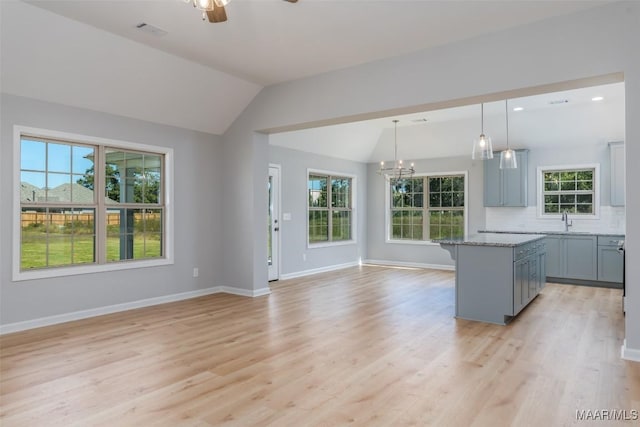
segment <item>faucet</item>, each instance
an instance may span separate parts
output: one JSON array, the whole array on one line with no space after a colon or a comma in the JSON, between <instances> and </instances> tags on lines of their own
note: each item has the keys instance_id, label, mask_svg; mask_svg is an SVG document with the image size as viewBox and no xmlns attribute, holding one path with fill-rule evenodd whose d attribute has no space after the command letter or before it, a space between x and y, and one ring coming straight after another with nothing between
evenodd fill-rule
<instances>
[{"instance_id":1,"label":"faucet","mask_svg":"<svg viewBox=\"0 0 640 427\"><path fill-rule=\"evenodd\" d=\"M569 231L569 227L573 226L572 225L572 220L569 220L568 217L568 212L566 209L562 214L561 219L564 223L564 231L567 232Z\"/></svg>"}]
</instances>

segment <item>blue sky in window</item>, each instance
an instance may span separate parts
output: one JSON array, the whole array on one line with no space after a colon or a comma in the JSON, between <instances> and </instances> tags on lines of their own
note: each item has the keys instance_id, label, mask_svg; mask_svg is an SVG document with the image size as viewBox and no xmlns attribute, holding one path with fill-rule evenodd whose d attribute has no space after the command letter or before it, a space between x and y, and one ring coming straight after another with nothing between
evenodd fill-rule
<instances>
[{"instance_id":1,"label":"blue sky in window","mask_svg":"<svg viewBox=\"0 0 640 427\"><path fill-rule=\"evenodd\" d=\"M48 188L54 188L64 183L75 182L83 176L87 170L91 169L93 165L94 149L90 147L75 146L59 143L48 143L21 138L21 182L26 182L39 188L44 188L47 184L48 177Z\"/></svg>"}]
</instances>

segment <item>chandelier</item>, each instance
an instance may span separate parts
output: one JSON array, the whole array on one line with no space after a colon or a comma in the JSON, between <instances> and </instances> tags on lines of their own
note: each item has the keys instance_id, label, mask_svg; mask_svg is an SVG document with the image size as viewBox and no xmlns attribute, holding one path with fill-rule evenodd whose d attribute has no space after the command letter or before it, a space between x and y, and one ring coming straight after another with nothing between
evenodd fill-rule
<instances>
[{"instance_id":1,"label":"chandelier","mask_svg":"<svg viewBox=\"0 0 640 427\"><path fill-rule=\"evenodd\" d=\"M399 120L393 120L394 126L394 161L393 166L385 167L384 161L380 161L380 167L377 171L379 175L383 175L389 181L411 178L415 174L414 163L410 163L410 167L405 167L402 160L398 160L397 151L398 153L397 138L397 124Z\"/></svg>"}]
</instances>

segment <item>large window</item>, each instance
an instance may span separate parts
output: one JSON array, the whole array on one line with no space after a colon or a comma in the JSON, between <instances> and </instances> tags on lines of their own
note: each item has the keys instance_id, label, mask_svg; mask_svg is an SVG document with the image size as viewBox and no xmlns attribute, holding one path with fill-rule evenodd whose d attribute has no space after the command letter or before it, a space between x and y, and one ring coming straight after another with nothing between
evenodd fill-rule
<instances>
[{"instance_id":1,"label":"large window","mask_svg":"<svg viewBox=\"0 0 640 427\"><path fill-rule=\"evenodd\" d=\"M466 216L465 209L465 173L456 173L449 175L441 175L419 176L407 179L391 180L389 184L389 193L387 203L389 213L388 230L388 240L423 241L438 239L463 237L465 233Z\"/></svg>"},{"instance_id":2,"label":"large window","mask_svg":"<svg viewBox=\"0 0 640 427\"><path fill-rule=\"evenodd\" d=\"M585 167L573 167L567 168L551 167L539 169L540 192L539 192L541 211L542 216L554 216L566 212L578 215L593 216L597 214L596 193L598 169L596 165Z\"/></svg>"},{"instance_id":3,"label":"large window","mask_svg":"<svg viewBox=\"0 0 640 427\"><path fill-rule=\"evenodd\" d=\"M40 132L17 131L20 167L19 172L19 227L18 232L19 258L14 261L14 277L40 271L39 277L97 271L95 267L127 263L134 267L137 260L167 260L167 244L166 163L169 150L145 151L138 148L154 148L132 144L125 148L126 143L110 145L106 142L87 137L83 140L71 136L66 139L57 135L47 136Z\"/></svg>"},{"instance_id":4,"label":"large window","mask_svg":"<svg viewBox=\"0 0 640 427\"><path fill-rule=\"evenodd\" d=\"M310 244L351 241L353 229L353 177L343 176L313 172L309 172L308 177L308 240Z\"/></svg>"}]
</instances>

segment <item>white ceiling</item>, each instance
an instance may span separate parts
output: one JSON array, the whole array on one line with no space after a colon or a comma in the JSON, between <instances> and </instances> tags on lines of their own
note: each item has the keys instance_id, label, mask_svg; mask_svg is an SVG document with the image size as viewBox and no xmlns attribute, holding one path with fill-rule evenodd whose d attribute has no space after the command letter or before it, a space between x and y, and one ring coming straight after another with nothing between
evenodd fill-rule
<instances>
[{"instance_id":1,"label":"white ceiling","mask_svg":"<svg viewBox=\"0 0 640 427\"><path fill-rule=\"evenodd\" d=\"M296 5L280 0L233 0L226 6L229 22L213 24L201 20L199 12L182 0L112 0L32 1L0 0L2 92L220 135L224 133L264 86L443 45L601 5L610 1L484 0L437 1L371 0L299 0ZM167 31L166 35L159 37L135 29L141 21Z\"/></svg>"},{"instance_id":2,"label":"white ceiling","mask_svg":"<svg viewBox=\"0 0 640 427\"><path fill-rule=\"evenodd\" d=\"M362 162L374 162L392 160L394 155L394 128L393 119L399 119L397 135L399 158L407 160L471 155L472 140L481 132L480 104L426 112L269 135L270 144L304 151ZM512 148L541 149L561 146L572 147L600 144L624 139L624 83L611 84L513 99L509 100L509 143ZM506 149L506 122L505 101L484 104L484 132L492 138L494 150ZM604 97L602 101L592 101L595 96ZM522 107L522 111L514 111L514 107Z\"/></svg>"},{"instance_id":3,"label":"white ceiling","mask_svg":"<svg viewBox=\"0 0 640 427\"><path fill-rule=\"evenodd\" d=\"M29 3L56 13L164 51L263 85L287 81L470 38L595 6L607 1L513 0L490 1L378 0L300 0L295 4L280 0L231 0L226 7L228 22L213 24L201 20L199 12L182 0L133 1L129 0L88 0L78 1L36 0ZM158 37L136 30L135 26L142 21L166 31L167 35Z\"/></svg>"}]
</instances>

